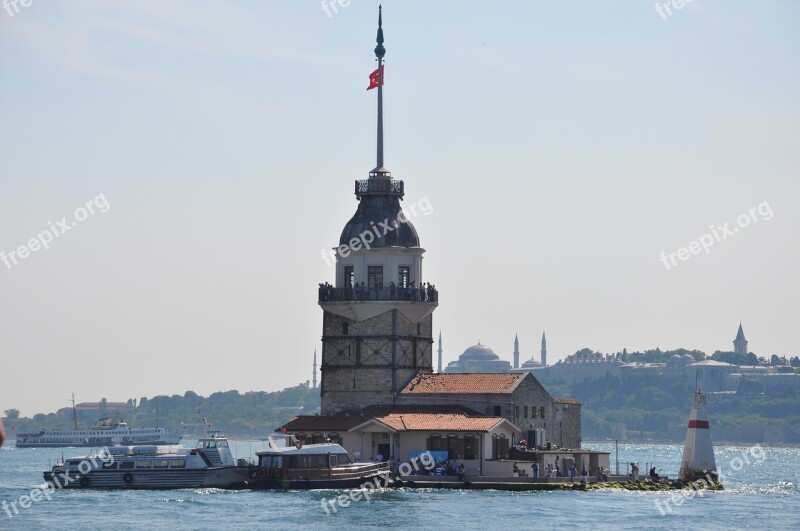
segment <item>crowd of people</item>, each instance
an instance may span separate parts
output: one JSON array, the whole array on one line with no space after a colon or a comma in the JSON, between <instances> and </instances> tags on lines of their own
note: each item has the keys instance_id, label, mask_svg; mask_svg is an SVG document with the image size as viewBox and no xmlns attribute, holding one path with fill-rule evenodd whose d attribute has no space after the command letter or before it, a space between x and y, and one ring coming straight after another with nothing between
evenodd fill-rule
<instances>
[{"instance_id":1,"label":"crowd of people","mask_svg":"<svg viewBox=\"0 0 800 531\"><path fill-rule=\"evenodd\" d=\"M388 287L384 287L381 282L376 282L371 288L363 282L356 282L352 287L338 288L326 282L319 284L319 302L326 302L357 301L359 302L379 300L402 300L416 302L438 302L438 292L435 286L429 283L423 283L419 286L413 281L406 286L397 285L392 281Z\"/></svg>"}]
</instances>

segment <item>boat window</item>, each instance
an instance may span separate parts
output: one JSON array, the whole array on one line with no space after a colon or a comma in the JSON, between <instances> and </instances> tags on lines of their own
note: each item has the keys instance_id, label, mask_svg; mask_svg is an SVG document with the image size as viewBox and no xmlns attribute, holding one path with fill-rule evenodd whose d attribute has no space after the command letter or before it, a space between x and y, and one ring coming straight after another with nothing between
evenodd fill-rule
<instances>
[{"instance_id":1,"label":"boat window","mask_svg":"<svg viewBox=\"0 0 800 531\"><path fill-rule=\"evenodd\" d=\"M337 456L336 454L330 454L329 457L329 466L332 468L338 465L338 461Z\"/></svg>"},{"instance_id":2,"label":"boat window","mask_svg":"<svg viewBox=\"0 0 800 531\"><path fill-rule=\"evenodd\" d=\"M83 461L79 459L75 460L69 460L68 464L71 465L78 465Z\"/></svg>"},{"instance_id":3,"label":"boat window","mask_svg":"<svg viewBox=\"0 0 800 531\"><path fill-rule=\"evenodd\" d=\"M216 441L208 441L206 444L206 448L216 448Z\"/></svg>"},{"instance_id":4,"label":"boat window","mask_svg":"<svg viewBox=\"0 0 800 531\"><path fill-rule=\"evenodd\" d=\"M132 461L122 461L124 462L120 462L119 467L121 469L130 469L134 468L134 462Z\"/></svg>"},{"instance_id":5,"label":"boat window","mask_svg":"<svg viewBox=\"0 0 800 531\"><path fill-rule=\"evenodd\" d=\"M167 460L157 460L153 462L153 468L168 468L168 464L169 464Z\"/></svg>"},{"instance_id":6,"label":"boat window","mask_svg":"<svg viewBox=\"0 0 800 531\"><path fill-rule=\"evenodd\" d=\"M105 469L116 469L117 467L117 462L104 462L102 468Z\"/></svg>"},{"instance_id":7,"label":"boat window","mask_svg":"<svg viewBox=\"0 0 800 531\"><path fill-rule=\"evenodd\" d=\"M186 460L172 460L170 464L170 468L185 468L186 466Z\"/></svg>"},{"instance_id":8,"label":"boat window","mask_svg":"<svg viewBox=\"0 0 800 531\"><path fill-rule=\"evenodd\" d=\"M136 469L141 468L143 469L148 468L152 468L152 461L137 461L136 464Z\"/></svg>"},{"instance_id":9,"label":"boat window","mask_svg":"<svg viewBox=\"0 0 800 531\"><path fill-rule=\"evenodd\" d=\"M222 448L227 448L228 446L228 445L227 441L218 441L217 443L217 447Z\"/></svg>"}]
</instances>

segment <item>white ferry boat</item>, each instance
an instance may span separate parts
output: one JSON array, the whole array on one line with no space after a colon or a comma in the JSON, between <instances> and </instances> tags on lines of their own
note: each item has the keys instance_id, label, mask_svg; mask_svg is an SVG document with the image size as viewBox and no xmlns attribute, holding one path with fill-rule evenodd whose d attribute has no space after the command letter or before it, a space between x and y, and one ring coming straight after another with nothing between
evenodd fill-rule
<instances>
[{"instance_id":1,"label":"white ferry boat","mask_svg":"<svg viewBox=\"0 0 800 531\"><path fill-rule=\"evenodd\" d=\"M180 442L180 436L175 436L169 433L163 428L131 428L126 423L107 418L101 420L93 429L55 430L44 430L37 432L17 434L16 447L22 448L41 447L99 447L120 445L124 446L139 445L165 445L176 444Z\"/></svg>"},{"instance_id":2,"label":"white ferry boat","mask_svg":"<svg viewBox=\"0 0 800 531\"><path fill-rule=\"evenodd\" d=\"M109 447L85 457L71 458L55 465L43 474L46 482L57 488L132 489L222 488L248 488L251 466L243 459L235 461L226 438L216 433L199 439L196 448L176 445L135 446Z\"/></svg>"}]
</instances>

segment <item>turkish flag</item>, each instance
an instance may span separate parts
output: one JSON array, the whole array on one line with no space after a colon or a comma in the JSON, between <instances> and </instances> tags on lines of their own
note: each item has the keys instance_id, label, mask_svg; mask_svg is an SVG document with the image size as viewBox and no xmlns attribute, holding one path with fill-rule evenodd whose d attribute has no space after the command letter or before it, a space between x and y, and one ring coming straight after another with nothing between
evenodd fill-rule
<instances>
[{"instance_id":1,"label":"turkish flag","mask_svg":"<svg viewBox=\"0 0 800 531\"><path fill-rule=\"evenodd\" d=\"M379 69L377 69L370 74L369 77L370 83L367 90L370 90L379 87L379 81L382 85L384 80L385 80L384 75L384 67L383 64L380 68L380 77L379 74Z\"/></svg>"}]
</instances>

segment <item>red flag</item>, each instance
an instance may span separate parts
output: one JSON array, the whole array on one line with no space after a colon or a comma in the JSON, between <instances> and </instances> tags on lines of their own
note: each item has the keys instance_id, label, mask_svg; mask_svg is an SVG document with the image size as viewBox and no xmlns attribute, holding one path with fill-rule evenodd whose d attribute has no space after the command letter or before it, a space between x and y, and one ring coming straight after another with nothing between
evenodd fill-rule
<instances>
[{"instance_id":1,"label":"red flag","mask_svg":"<svg viewBox=\"0 0 800 531\"><path fill-rule=\"evenodd\" d=\"M366 90L370 90L378 87L379 83L379 69L374 70L369 76L370 83L368 89ZM380 81L382 85L385 80L384 75L384 67L383 64L380 68Z\"/></svg>"}]
</instances>

